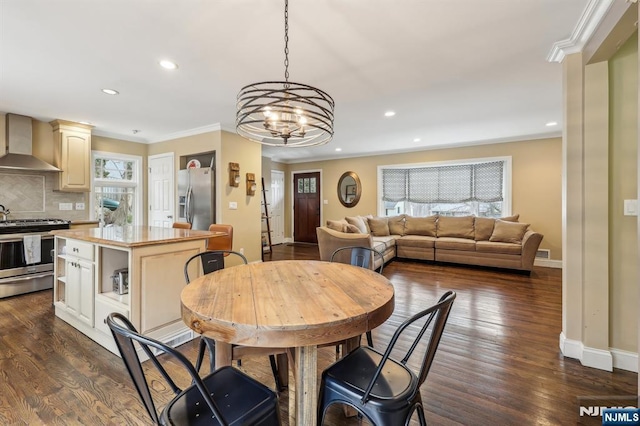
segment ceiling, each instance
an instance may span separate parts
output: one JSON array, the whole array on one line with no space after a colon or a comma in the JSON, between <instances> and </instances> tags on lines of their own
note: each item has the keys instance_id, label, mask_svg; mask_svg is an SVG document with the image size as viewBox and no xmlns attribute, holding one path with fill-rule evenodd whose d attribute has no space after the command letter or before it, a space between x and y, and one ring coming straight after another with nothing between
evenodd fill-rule
<instances>
[{"instance_id":1,"label":"ceiling","mask_svg":"<svg viewBox=\"0 0 640 426\"><path fill-rule=\"evenodd\" d=\"M562 65L546 61L554 42L569 39L589 0L294 0L289 4L289 80L312 85L329 93L335 100L335 136L328 145L311 148L265 148L263 152L275 160L289 162L556 136L562 134ZM95 126L94 134L139 142L151 143L217 128L234 131L236 94L245 84L284 78L284 2L280 0L106 0L0 0L0 111L28 115L43 121L58 119L90 122ZM172 59L180 68L168 72L157 64L162 59ZM120 91L116 97L102 94L103 87ZM385 111L396 111L395 117L385 118ZM545 126L554 120L559 126Z\"/></svg>"}]
</instances>

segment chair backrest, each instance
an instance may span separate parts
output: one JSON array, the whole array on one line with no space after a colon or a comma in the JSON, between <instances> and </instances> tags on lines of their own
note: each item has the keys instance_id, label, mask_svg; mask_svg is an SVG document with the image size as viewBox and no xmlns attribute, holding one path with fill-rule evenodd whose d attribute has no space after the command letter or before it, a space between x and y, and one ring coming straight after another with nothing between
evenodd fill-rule
<instances>
[{"instance_id":1,"label":"chair backrest","mask_svg":"<svg viewBox=\"0 0 640 426\"><path fill-rule=\"evenodd\" d=\"M248 263L246 257L241 253L228 250L215 250L213 251L205 251L192 256L185 262L184 271L185 280L187 284L190 283L190 278L188 272L191 263L197 259L199 260L202 268L202 273L205 275L225 268L225 256L231 255L238 256L244 264Z\"/></svg>"},{"instance_id":2,"label":"chair backrest","mask_svg":"<svg viewBox=\"0 0 640 426\"><path fill-rule=\"evenodd\" d=\"M214 250L225 250L229 251L233 250L233 226L226 224L213 224L209 226L209 231L216 232L223 232L227 234L226 236L222 236L210 238L207 243L207 250L211 251Z\"/></svg>"},{"instance_id":3,"label":"chair backrest","mask_svg":"<svg viewBox=\"0 0 640 426\"><path fill-rule=\"evenodd\" d=\"M378 250L364 246L360 247L343 247L339 248L332 253L330 260L330 262L335 262L348 263L355 266L359 266L368 269L376 270L378 273L382 273L384 262L384 257ZM380 265L376 269L376 264Z\"/></svg>"},{"instance_id":4,"label":"chair backrest","mask_svg":"<svg viewBox=\"0 0 640 426\"><path fill-rule=\"evenodd\" d=\"M107 318L107 323L114 337L116 344L131 378L148 413L154 423L159 424L159 416L149 388L147 379L134 345L134 341L137 342L167 382L176 395L182 391L175 383L160 363L151 348L169 355L185 368L190 375L193 383L199 390L203 398L213 413L222 424L226 424L221 416L220 411L211 397L207 389L193 366L185 356L176 350L156 340L140 335L128 319L120 313L110 313Z\"/></svg>"},{"instance_id":5,"label":"chair backrest","mask_svg":"<svg viewBox=\"0 0 640 426\"><path fill-rule=\"evenodd\" d=\"M172 224L172 228L181 229L189 229L189 231L192 227L192 224L188 222L175 222Z\"/></svg>"},{"instance_id":6,"label":"chair backrest","mask_svg":"<svg viewBox=\"0 0 640 426\"><path fill-rule=\"evenodd\" d=\"M414 315L402 323L398 328L392 337L388 346L376 370L362 399L363 403L367 401L369 395L394 347L400 336L409 326L413 325L422 318L425 318L424 323L421 327L409 349L401 361L405 366L425 335L430 330L427 346L424 352L419 373L417 375L418 379L417 388L419 388L425 380L431 367L434 358L453 303L456 297L456 293L452 291L448 291L439 298L438 303Z\"/></svg>"}]
</instances>

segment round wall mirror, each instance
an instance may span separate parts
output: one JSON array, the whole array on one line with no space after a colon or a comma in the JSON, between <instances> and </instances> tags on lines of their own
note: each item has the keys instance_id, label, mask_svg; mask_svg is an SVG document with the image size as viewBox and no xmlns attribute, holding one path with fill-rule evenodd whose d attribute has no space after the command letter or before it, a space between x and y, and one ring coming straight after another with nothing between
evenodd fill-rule
<instances>
[{"instance_id":1,"label":"round wall mirror","mask_svg":"<svg viewBox=\"0 0 640 426\"><path fill-rule=\"evenodd\" d=\"M348 207L354 207L358 202L361 196L361 184L358 176L355 172L347 171L340 178L337 187L338 198L343 206Z\"/></svg>"}]
</instances>

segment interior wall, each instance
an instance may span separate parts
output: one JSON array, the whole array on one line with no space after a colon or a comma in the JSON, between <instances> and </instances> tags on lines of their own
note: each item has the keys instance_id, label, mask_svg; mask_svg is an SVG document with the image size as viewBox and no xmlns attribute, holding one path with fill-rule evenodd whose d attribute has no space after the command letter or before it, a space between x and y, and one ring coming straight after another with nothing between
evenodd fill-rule
<instances>
[{"instance_id":1,"label":"interior wall","mask_svg":"<svg viewBox=\"0 0 640 426\"><path fill-rule=\"evenodd\" d=\"M512 213L520 213L520 221L530 223L532 228L544 235L540 248L550 249L551 259L558 260L562 259L561 214L561 179L562 169L561 138L535 140L473 146L467 147L429 150L405 153L348 158L336 160L287 164L286 184L289 189L293 171L321 168L322 172L323 197L327 204L322 204L324 220L341 218L346 216L372 214L377 215L378 202L377 183L377 167L383 165L422 163L508 156L512 156ZM338 201L337 188L338 180L345 171L353 171L359 175L362 185L362 195L358 205L352 208L345 207ZM291 237L291 216L292 204L287 190L285 225L286 237Z\"/></svg>"},{"instance_id":2,"label":"interior wall","mask_svg":"<svg viewBox=\"0 0 640 426\"><path fill-rule=\"evenodd\" d=\"M221 167L223 176L218 187L221 194L221 223L231 224L234 228L234 237L233 248L237 251L242 249L249 262L260 261L262 257L261 234L261 204L260 179L262 175L262 149L260 144L248 140L233 133L222 131ZM238 187L229 186L229 169L227 165L231 162L238 163L240 167L240 183ZM255 195L247 195L246 180L246 173L254 173L256 180L256 187ZM230 202L236 203L237 209L230 208Z\"/></svg>"},{"instance_id":3,"label":"interior wall","mask_svg":"<svg viewBox=\"0 0 640 426\"><path fill-rule=\"evenodd\" d=\"M610 329L610 347L635 352L638 346L636 326L638 315L638 273L637 263L638 249L637 241L638 235L637 220L636 216L625 216L623 210L624 200L637 199L638 137L638 38L637 34L629 39L609 61L610 77L610 133L609 140L610 160L609 201L610 255L609 259Z\"/></svg>"}]
</instances>

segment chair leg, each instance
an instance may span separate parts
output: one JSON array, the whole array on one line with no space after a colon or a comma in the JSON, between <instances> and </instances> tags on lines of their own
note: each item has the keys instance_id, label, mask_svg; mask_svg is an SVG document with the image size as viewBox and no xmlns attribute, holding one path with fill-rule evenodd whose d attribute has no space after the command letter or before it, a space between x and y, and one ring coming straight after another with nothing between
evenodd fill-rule
<instances>
[{"instance_id":1,"label":"chair leg","mask_svg":"<svg viewBox=\"0 0 640 426\"><path fill-rule=\"evenodd\" d=\"M197 372L199 372L204 358L204 355L206 344L203 338L200 338L198 353L195 368Z\"/></svg>"},{"instance_id":2,"label":"chair leg","mask_svg":"<svg viewBox=\"0 0 640 426\"><path fill-rule=\"evenodd\" d=\"M276 390L279 392L283 391L284 389L281 384L278 372L277 364L276 363L276 359L274 355L269 355L269 358L273 375L274 377Z\"/></svg>"},{"instance_id":3,"label":"chair leg","mask_svg":"<svg viewBox=\"0 0 640 426\"><path fill-rule=\"evenodd\" d=\"M366 334L367 341L367 345L372 348L374 347L373 342L372 336L372 332L371 331L367 331Z\"/></svg>"},{"instance_id":4,"label":"chair leg","mask_svg":"<svg viewBox=\"0 0 640 426\"><path fill-rule=\"evenodd\" d=\"M421 405L418 405L416 409L418 416L419 424L422 426L427 426L427 424L425 416L424 411Z\"/></svg>"}]
</instances>

